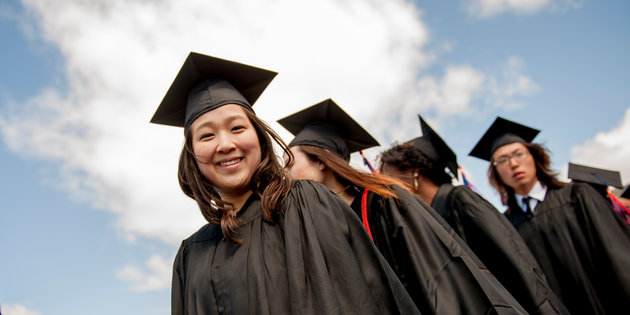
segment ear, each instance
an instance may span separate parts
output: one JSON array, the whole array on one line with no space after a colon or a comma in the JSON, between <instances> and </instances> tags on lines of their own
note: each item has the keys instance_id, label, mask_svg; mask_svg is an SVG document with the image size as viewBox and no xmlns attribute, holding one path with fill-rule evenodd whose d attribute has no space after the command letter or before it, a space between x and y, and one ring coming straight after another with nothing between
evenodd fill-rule
<instances>
[{"instance_id":1,"label":"ear","mask_svg":"<svg viewBox=\"0 0 630 315\"><path fill-rule=\"evenodd\" d=\"M322 162L318 160L317 163L317 168L320 169L318 170L323 172L326 168L326 165Z\"/></svg>"}]
</instances>

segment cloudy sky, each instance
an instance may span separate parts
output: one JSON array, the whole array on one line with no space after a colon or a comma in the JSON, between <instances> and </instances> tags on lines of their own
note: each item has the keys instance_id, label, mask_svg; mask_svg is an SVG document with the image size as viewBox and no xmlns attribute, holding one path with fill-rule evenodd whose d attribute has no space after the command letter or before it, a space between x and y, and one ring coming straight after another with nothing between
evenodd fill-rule
<instances>
[{"instance_id":1,"label":"cloudy sky","mask_svg":"<svg viewBox=\"0 0 630 315\"><path fill-rule=\"evenodd\" d=\"M256 104L256 112L289 141L289 134L274 121L327 98L332 98L376 137L383 146L365 151L374 164L377 154L393 143L421 135L416 114L421 113L458 154L459 162L480 193L502 209L484 176L488 163L466 156L497 115L540 129L537 139L551 149L554 168L565 174L568 161L621 171L624 184L630 183L630 58L630 2L622 0L473 0L437 1L377 0L260 1L160 0L98 1L70 0L3 0L0 4L0 196L0 308L3 314L169 314L171 262L180 242L204 223L195 204L181 193L176 180L177 157L182 144L182 130L147 123L188 53L195 51L280 72ZM353 156L352 164L361 167L359 157Z\"/></svg>"}]
</instances>

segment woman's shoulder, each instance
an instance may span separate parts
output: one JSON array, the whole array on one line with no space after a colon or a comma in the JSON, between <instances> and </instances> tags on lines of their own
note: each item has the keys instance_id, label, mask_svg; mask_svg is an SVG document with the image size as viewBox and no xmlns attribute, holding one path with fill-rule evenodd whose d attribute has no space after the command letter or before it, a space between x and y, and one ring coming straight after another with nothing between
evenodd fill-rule
<instances>
[{"instance_id":1,"label":"woman's shoulder","mask_svg":"<svg viewBox=\"0 0 630 315\"><path fill-rule=\"evenodd\" d=\"M182 241L182 245L189 245L193 243L199 242L210 241L222 237L222 234L220 226L213 224L208 223L203 226L198 230L187 238Z\"/></svg>"},{"instance_id":2,"label":"woman's shoulder","mask_svg":"<svg viewBox=\"0 0 630 315\"><path fill-rule=\"evenodd\" d=\"M319 212L323 209L337 209L344 206L350 208L340 197L336 195L326 186L318 182L310 180L296 180L293 186L283 204L283 214L287 211L312 212Z\"/></svg>"}]
</instances>

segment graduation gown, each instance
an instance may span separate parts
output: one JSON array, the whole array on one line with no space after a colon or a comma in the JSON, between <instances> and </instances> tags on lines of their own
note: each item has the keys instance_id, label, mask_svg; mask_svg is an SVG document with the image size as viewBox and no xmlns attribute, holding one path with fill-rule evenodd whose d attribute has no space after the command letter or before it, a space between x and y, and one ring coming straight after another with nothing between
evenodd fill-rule
<instances>
[{"instance_id":1,"label":"graduation gown","mask_svg":"<svg viewBox=\"0 0 630 315\"><path fill-rule=\"evenodd\" d=\"M538 203L534 210L533 216L526 215L517 204L510 204L506 216L514 224L542 268L552 288L573 314L618 314L630 312L630 229L612 209L605 199L588 184L572 183L557 189L549 188L543 201Z\"/></svg>"},{"instance_id":2,"label":"graduation gown","mask_svg":"<svg viewBox=\"0 0 630 315\"><path fill-rule=\"evenodd\" d=\"M243 244L237 244L226 239L217 225L207 224L183 242L175 258L172 285L172 314L204 315L209 314L414 314L420 313L397 277L373 244L357 217L345 202L318 183L298 180L286 198L276 223L269 223L263 220L259 197L252 195L239 212L240 221L237 233Z\"/></svg>"},{"instance_id":3,"label":"graduation gown","mask_svg":"<svg viewBox=\"0 0 630 315\"><path fill-rule=\"evenodd\" d=\"M544 274L524 241L511 223L487 201L466 186L454 186L450 184L442 184L436 194L431 205L466 243L491 272L530 314L569 314L567 309L549 286Z\"/></svg>"},{"instance_id":4,"label":"graduation gown","mask_svg":"<svg viewBox=\"0 0 630 315\"><path fill-rule=\"evenodd\" d=\"M485 267L441 217L420 199L400 187L392 187L400 198L384 197L369 191L365 202L369 228L375 244L396 272L423 314L523 314L527 313ZM358 193L351 205L359 217L362 217L362 193Z\"/></svg>"}]
</instances>

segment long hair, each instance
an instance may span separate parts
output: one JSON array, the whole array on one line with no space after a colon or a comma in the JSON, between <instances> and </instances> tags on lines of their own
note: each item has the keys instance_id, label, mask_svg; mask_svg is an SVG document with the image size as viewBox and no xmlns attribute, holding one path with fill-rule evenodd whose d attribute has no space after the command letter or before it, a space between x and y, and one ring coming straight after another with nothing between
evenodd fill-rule
<instances>
[{"instance_id":1,"label":"long hair","mask_svg":"<svg viewBox=\"0 0 630 315\"><path fill-rule=\"evenodd\" d=\"M360 171L350 166L348 162L337 154L325 149L308 145L301 145L300 148L307 156L311 160L317 162L321 162L333 172L342 185L353 185L367 189L381 196L398 198L395 192L388 186L395 185L407 189L407 185L399 181L389 177Z\"/></svg>"},{"instance_id":2,"label":"long hair","mask_svg":"<svg viewBox=\"0 0 630 315\"><path fill-rule=\"evenodd\" d=\"M278 213L285 198L292 186L293 182L286 171L278 160L273 148L273 141L279 144L284 153L289 157L289 161L293 161L293 156L287 146L277 134L265 123L249 110L243 110L256 130L261 148L261 159L260 163L252 175L249 185L253 192L260 197L263 217L267 222L275 222ZM201 174L193 150L191 133L188 128L185 132L185 142L180 157L178 173L179 184L184 193L196 201L205 219L211 224L220 225L224 236L233 242L240 243L240 241L236 236L235 230L238 225L238 219L237 214L240 209L236 209L233 204L222 200L212 183Z\"/></svg>"},{"instance_id":3,"label":"long hair","mask_svg":"<svg viewBox=\"0 0 630 315\"><path fill-rule=\"evenodd\" d=\"M423 175L427 177L437 185L439 186L443 184L452 182L451 176L444 171L445 166L439 167L440 163L436 163L432 161L423 153L411 143L404 143L402 144L398 144L387 150L382 152L379 156L381 171L384 164L387 164L395 167L404 172L411 170L416 170Z\"/></svg>"},{"instance_id":4,"label":"long hair","mask_svg":"<svg viewBox=\"0 0 630 315\"><path fill-rule=\"evenodd\" d=\"M549 188L554 189L562 187L564 183L560 181L555 176L559 175L550 168L550 155L547 149L542 144L534 143L523 143L533 157L535 163L537 179L544 185ZM499 192L503 204L509 206L515 202L514 190L502 181L495 167L491 162L487 172L490 184Z\"/></svg>"}]
</instances>

